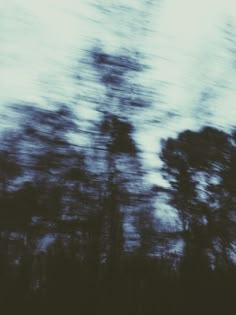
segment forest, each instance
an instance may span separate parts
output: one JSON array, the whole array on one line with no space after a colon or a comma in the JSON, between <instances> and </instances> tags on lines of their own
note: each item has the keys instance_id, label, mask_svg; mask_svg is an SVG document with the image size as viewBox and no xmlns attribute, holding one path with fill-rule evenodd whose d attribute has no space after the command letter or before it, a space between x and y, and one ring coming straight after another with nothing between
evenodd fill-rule
<instances>
[{"instance_id":1,"label":"forest","mask_svg":"<svg viewBox=\"0 0 236 315\"><path fill-rule=\"evenodd\" d=\"M87 78L91 91L82 94L78 104L50 103L47 108L36 104L10 104L9 127L1 129L0 140L0 306L2 314L105 314L113 315L196 314L228 314L235 303L236 259L236 128L229 133L208 125L197 131L186 130L171 138L162 139L160 157L162 164L160 171L167 185L151 185L145 180L146 172L141 156L141 149L135 141L135 120L150 103L149 92L131 80L145 69L136 54L109 54L99 46L88 51L84 62L87 68ZM83 105L95 108L96 118L86 123L76 114ZM172 223L158 214L165 203L175 214L176 220ZM78 77L78 89L83 90L83 81Z\"/></svg>"}]
</instances>

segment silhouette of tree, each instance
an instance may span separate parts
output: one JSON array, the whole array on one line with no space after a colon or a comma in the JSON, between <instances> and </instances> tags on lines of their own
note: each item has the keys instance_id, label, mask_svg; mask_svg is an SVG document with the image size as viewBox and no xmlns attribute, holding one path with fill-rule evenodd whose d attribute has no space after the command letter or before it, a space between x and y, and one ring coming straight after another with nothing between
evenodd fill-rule
<instances>
[{"instance_id":1,"label":"silhouette of tree","mask_svg":"<svg viewBox=\"0 0 236 315\"><path fill-rule=\"evenodd\" d=\"M9 230L14 227L15 228L20 225L17 219L17 211L15 211L15 195L19 185L19 179L22 174L22 170L19 159L18 152L18 134L14 131L6 131L1 135L0 144L0 207L0 225L3 230Z\"/></svg>"},{"instance_id":2,"label":"silhouette of tree","mask_svg":"<svg viewBox=\"0 0 236 315\"><path fill-rule=\"evenodd\" d=\"M232 233L235 224L233 203L234 197L234 192L231 188L230 179L234 168L234 164L232 160L235 153L235 147L232 142L232 136L211 127L207 127L198 132L186 131L180 134L177 139L169 139L163 142L163 146L161 157L164 163L163 172L171 187L169 191L169 203L176 208L181 222L185 247L184 255L185 261L189 260L188 267L193 269L194 264L199 271L201 265L207 267L218 264L217 255L230 263L230 248L235 237ZM213 258L214 262L209 261Z\"/></svg>"},{"instance_id":3,"label":"silhouette of tree","mask_svg":"<svg viewBox=\"0 0 236 315\"><path fill-rule=\"evenodd\" d=\"M72 197L71 191L79 188L79 183L76 187L75 182L84 182L86 176L84 172L84 159L82 155L73 145L67 136L71 133L76 132L77 127L75 122L73 113L64 105L60 105L57 110L46 110L35 106L25 105L19 107L15 107L15 110L20 113L19 118L21 125L21 158L27 177L37 186L39 201L41 204L41 210L44 217L50 217L55 219L57 215L62 214L65 200Z\"/></svg>"},{"instance_id":4,"label":"silhouette of tree","mask_svg":"<svg viewBox=\"0 0 236 315\"><path fill-rule=\"evenodd\" d=\"M1 135L0 144L1 142L0 151L0 167L1 189L1 194L2 196L9 192L9 189L12 189L11 184L13 184L15 178L16 179L21 174L21 170L18 159L18 151L17 153L18 145L17 146L18 139L18 135L13 131L6 131Z\"/></svg>"},{"instance_id":5,"label":"silhouette of tree","mask_svg":"<svg viewBox=\"0 0 236 315\"><path fill-rule=\"evenodd\" d=\"M134 98L130 99L130 91L133 87L131 77L145 68L135 56L128 53L122 55L108 54L99 48L94 48L91 53L93 66L96 71L97 77L100 83L105 89L105 98L98 108L101 114L100 124L98 124L98 130L101 136L95 139L97 145L104 148L102 173L105 169L106 179L106 183L104 187L103 201L101 206L103 210L102 229L103 236L102 247L104 251L102 255L109 263L114 275L116 267L119 263L124 246L126 236L124 232L124 220L128 221L135 209L142 200L139 196L143 189L142 181L143 175L141 164L138 157L138 150L133 139L134 128L131 115L133 108L135 93Z\"/></svg>"}]
</instances>

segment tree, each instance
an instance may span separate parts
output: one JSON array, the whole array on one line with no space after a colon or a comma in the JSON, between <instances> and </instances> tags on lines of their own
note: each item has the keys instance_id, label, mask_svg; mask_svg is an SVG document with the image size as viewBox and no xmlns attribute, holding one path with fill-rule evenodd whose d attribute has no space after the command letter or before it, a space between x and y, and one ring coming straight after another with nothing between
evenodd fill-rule
<instances>
[{"instance_id":1,"label":"tree","mask_svg":"<svg viewBox=\"0 0 236 315\"><path fill-rule=\"evenodd\" d=\"M32 181L34 186L37 186L39 201L43 217L47 218L56 219L58 215L63 214L65 202L72 204L72 191L76 189L79 196L79 185L75 185L75 181L80 183L85 182L86 174L83 154L77 150L68 137L70 133L76 133L77 126L74 120L74 116L67 106L63 105L59 105L57 110L45 110L35 106L25 105L19 107L15 107L15 111L20 113L19 118L21 126L21 137L20 141L21 149L20 154L21 162L25 170L26 176Z\"/></svg>"},{"instance_id":2,"label":"tree","mask_svg":"<svg viewBox=\"0 0 236 315\"><path fill-rule=\"evenodd\" d=\"M1 195L3 196L10 191L8 190L13 188L11 184L13 184L15 178L16 179L21 174L21 170L18 159L18 146L17 141L18 143L19 138L15 132L5 131L1 136L0 159L0 167L1 189Z\"/></svg>"},{"instance_id":3,"label":"tree","mask_svg":"<svg viewBox=\"0 0 236 315\"><path fill-rule=\"evenodd\" d=\"M210 127L206 127L199 132L186 131L180 134L176 140L170 138L163 142L163 146L161 155L164 165L162 170L165 177L169 182L171 187L168 193L169 197L169 203L176 208L181 222L185 247L184 257L190 259L192 265L199 266L200 261L206 266L215 265L219 263L219 256L224 260L230 262L230 247L232 251L232 241L236 238L232 232L235 221L234 217L235 205L234 189L232 189L232 179L230 175L234 168L234 164L235 146L232 140L232 136L216 129ZM209 260L213 257L213 262Z\"/></svg>"},{"instance_id":4,"label":"tree","mask_svg":"<svg viewBox=\"0 0 236 315\"><path fill-rule=\"evenodd\" d=\"M0 152L0 204L1 212L0 210L1 223L1 227L8 230L12 225L15 226L19 225L16 217L13 215L16 214L14 204L14 199L18 184L18 180L22 174L22 170L19 159L18 153L19 149L18 144L19 136L13 131L5 131L1 136L0 143L1 141Z\"/></svg>"},{"instance_id":5,"label":"tree","mask_svg":"<svg viewBox=\"0 0 236 315\"><path fill-rule=\"evenodd\" d=\"M101 172L101 176L105 176L106 181L103 187L103 200L101 205L102 211L102 238L103 256L110 266L114 274L119 263L125 242L124 221L128 221L130 216L140 207L141 200L138 195L143 192L143 173L138 156L138 150L135 142L133 138L134 128L132 118L132 112L137 110L134 99L138 96L134 93L131 98L130 92L134 86L131 81L132 76L143 70L144 66L140 64L135 55L123 54L107 54L100 48L95 47L91 53L91 57L93 68L100 84L104 87L105 93L103 100L98 107L100 114L100 121L98 124L98 135L95 141L96 147L100 147L103 151Z\"/></svg>"}]
</instances>

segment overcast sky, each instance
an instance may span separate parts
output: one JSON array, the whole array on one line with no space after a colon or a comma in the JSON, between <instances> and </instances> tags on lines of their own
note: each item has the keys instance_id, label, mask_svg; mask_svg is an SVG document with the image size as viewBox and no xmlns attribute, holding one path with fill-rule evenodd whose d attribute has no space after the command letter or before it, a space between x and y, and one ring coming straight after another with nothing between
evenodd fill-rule
<instances>
[{"instance_id":1,"label":"overcast sky","mask_svg":"<svg viewBox=\"0 0 236 315\"><path fill-rule=\"evenodd\" d=\"M89 0L0 0L0 100L3 109L9 102L24 101L45 104L49 101L73 101L78 92L78 84L73 77L78 61L92 42L100 39L108 51L115 51L124 48L136 49L150 55L144 60L151 68L142 76L142 84L155 89L152 108L143 116L143 123L137 134L137 140L147 153L143 156L150 168L157 167L159 163L154 154L159 148L160 139L173 135L187 128L197 129L206 124L226 129L236 126L236 2L232 0L161 0L157 1ZM156 173L149 172L152 182L159 181Z\"/></svg>"}]
</instances>

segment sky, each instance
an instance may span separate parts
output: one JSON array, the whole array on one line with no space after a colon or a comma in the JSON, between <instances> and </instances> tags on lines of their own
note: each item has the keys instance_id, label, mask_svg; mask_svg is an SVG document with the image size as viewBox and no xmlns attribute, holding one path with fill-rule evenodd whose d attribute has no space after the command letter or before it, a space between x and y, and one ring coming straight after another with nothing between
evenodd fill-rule
<instances>
[{"instance_id":1,"label":"sky","mask_svg":"<svg viewBox=\"0 0 236 315\"><path fill-rule=\"evenodd\" d=\"M8 104L19 102L32 102L47 106L49 102L74 102L79 93L79 87L74 75L77 71L83 76L83 69L78 62L86 50L96 41L101 41L108 52L115 52L123 48L142 51L149 68L139 79L143 85L153 90L152 105L139 115L136 139L143 151L143 158L149 171L148 181L159 184L163 180L157 170L161 164L157 154L160 150L160 139L174 136L186 129L197 130L206 124L227 130L236 125L236 3L232 0L164 0L148 1L140 0L118 1L104 0L40 0L0 0L0 102L3 113ZM83 105L81 109L87 116L92 115L92 111Z\"/></svg>"},{"instance_id":2,"label":"sky","mask_svg":"<svg viewBox=\"0 0 236 315\"><path fill-rule=\"evenodd\" d=\"M152 112L156 117L157 124L153 123L153 127L141 135L143 145L149 141L154 152L160 149L160 143L151 135L158 134L159 138L163 137L174 136L185 129L192 129L197 130L205 125L210 125L227 130L235 126L236 120L236 70L235 64L236 52L231 53L229 49L235 49L236 44L227 39L225 33L231 29L232 33L236 31L236 5L235 1L192 0L168 0L163 2L157 19L154 15L151 25L155 32L150 40L148 49L156 54L151 61L151 70L149 74L149 81L154 80L156 88L160 93L159 99L154 103ZM149 161L154 167L160 165L160 161L154 158ZM157 176L153 173L149 173L155 182ZM159 120L159 129L157 127Z\"/></svg>"}]
</instances>

